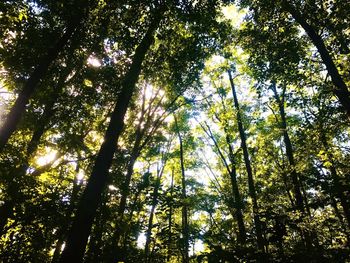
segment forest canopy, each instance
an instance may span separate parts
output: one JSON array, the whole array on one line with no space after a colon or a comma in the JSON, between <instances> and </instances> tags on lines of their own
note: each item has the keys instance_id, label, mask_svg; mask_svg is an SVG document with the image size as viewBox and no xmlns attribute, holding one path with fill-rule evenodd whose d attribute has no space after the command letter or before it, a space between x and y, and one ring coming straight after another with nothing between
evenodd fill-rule
<instances>
[{"instance_id":1,"label":"forest canopy","mask_svg":"<svg viewBox=\"0 0 350 263\"><path fill-rule=\"evenodd\" d=\"M153 0L149 1L121 0L5 0L0 3L0 262L50 262L54 263L177 262L350 262L350 2L345 0Z\"/></svg>"}]
</instances>

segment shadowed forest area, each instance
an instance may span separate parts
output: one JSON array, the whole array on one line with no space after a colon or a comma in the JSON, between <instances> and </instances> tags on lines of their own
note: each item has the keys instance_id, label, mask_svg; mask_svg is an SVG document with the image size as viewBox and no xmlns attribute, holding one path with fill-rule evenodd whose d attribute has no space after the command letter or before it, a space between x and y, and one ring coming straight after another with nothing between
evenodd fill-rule
<instances>
[{"instance_id":1,"label":"shadowed forest area","mask_svg":"<svg viewBox=\"0 0 350 263\"><path fill-rule=\"evenodd\" d=\"M65 0L6 0L0 2L0 263L99 263L143 263L316 262L350 262L350 2L345 0Z\"/></svg>"}]
</instances>

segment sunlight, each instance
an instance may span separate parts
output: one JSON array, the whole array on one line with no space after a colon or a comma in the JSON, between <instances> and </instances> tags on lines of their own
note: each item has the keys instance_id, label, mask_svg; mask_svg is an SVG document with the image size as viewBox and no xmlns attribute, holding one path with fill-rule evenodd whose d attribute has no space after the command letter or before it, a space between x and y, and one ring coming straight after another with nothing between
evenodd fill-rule
<instances>
[{"instance_id":1,"label":"sunlight","mask_svg":"<svg viewBox=\"0 0 350 263\"><path fill-rule=\"evenodd\" d=\"M77 179L78 183L81 183L82 182L85 175L83 170L80 169L77 175Z\"/></svg>"},{"instance_id":2,"label":"sunlight","mask_svg":"<svg viewBox=\"0 0 350 263\"><path fill-rule=\"evenodd\" d=\"M152 85L150 84L146 84L145 94L146 100L148 100L152 99L152 98L154 95L153 89L154 89Z\"/></svg>"},{"instance_id":3,"label":"sunlight","mask_svg":"<svg viewBox=\"0 0 350 263\"><path fill-rule=\"evenodd\" d=\"M137 241L137 247L140 248L144 248L146 243L146 237L145 233L140 233L142 234L139 234Z\"/></svg>"},{"instance_id":4,"label":"sunlight","mask_svg":"<svg viewBox=\"0 0 350 263\"><path fill-rule=\"evenodd\" d=\"M204 251L205 251L205 245L202 240L196 240L194 245L193 247L193 243L190 247L189 252L190 256L192 256Z\"/></svg>"},{"instance_id":5,"label":"sunlight","mask_svg":"<svg viewBox=\"0 0 350 263\"><path fill-rule=\"evenodd\" d=\"M236 5L228 5L223 7L222 7L221 11L225 19L227 19L231 21L231 26L232 24L235 28L239 28L242 23L247 12L247 10L245 9L241 9L239 10Z\"/></svg>"},{"instance_id":6,"label":"sunlight","mask_svg":"<svg viewBox=\"0 0 350 263\"><path fill-rule=\"evenodd\" d=\"M54 150L50 150L49 148L46 148L45 151L46 151L46 155L42 156L38 158L37 157L36 164L39 166L43 166L51 162L56 158L57 153L58 152Z\"/></svg>"},{"instance_id":7,"label":"sunlight","mask_svg":"<svg viewBox=\"0 0 350 263\"><path fill-rule=\"evenodd\" d=\"M110 191L116 191L119 189L113 185L109 185L108 187Z\"/></svg>"},{"instance_id":8,"label":"sunlight","mask_svg":"<svg viewBox=\"0 0 350 263\"><path fill-rule=\"evenodd\" d=\"M101 67L102 64L99 59L91 55L87 60L89 66L90 65L93 67Z\"/></svg>"},{"instance_id":9,"label":"sunlight","mask_svg":"<svg viewBox=\"0 0 350 263\"><path fill-rule=\"evenodd\" d=\"M201 252L205 250L205 245L202 240L197 240L195 243L195 244L194 248L195 252Z\"/></svg>"}]
</instances>

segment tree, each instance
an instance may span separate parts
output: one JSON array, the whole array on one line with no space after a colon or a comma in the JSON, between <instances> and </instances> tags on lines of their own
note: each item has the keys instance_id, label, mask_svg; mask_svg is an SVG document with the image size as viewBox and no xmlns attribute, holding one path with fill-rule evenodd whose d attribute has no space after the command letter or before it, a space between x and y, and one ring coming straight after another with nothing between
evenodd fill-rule
<instances>
[{"instance_id":1,"label":"tree","mask_svg":"<svg viewBox=\"0 0 350 263\"><path fill-rule=\"evenodd\" d=\"M243 151L244 159L245 164L248 177L249 194L252 199L253 205L254 220L256 229L258 250L264 251L264 243L262 233L262 229L260 220L259 215L259 211L255 187L252 171L248 150L246 142L246 136L242 121L241 113L236 93L232 75L230 69L228 72L233 96L234 100L234 105L237 113L237 121L241 142L241 146Z\"/></svg>"},{"instance_id":2,"label":"tree","mask_svg":"<svg viewBox=\"0 0 350 263\"><path fill-rule=\"evenodd\" d=\"M133 62L122 83L122 88L112 114L110 123L105 135L104 141L97 156L93 170L87 186L79 203L77 214L69 234L65 248L62 253L60 262L70 262L72 261L81 262L84 253L87 240L90 233L93 220L99 203L101 198L101 194L105 186L109 168L115 151L118 138L123 128L123 120L141 70L141 65L148 50L153 41L153 35L161 19L162 13L156 13L144 37L135 51Z\"/></svg>"}]
</instances>

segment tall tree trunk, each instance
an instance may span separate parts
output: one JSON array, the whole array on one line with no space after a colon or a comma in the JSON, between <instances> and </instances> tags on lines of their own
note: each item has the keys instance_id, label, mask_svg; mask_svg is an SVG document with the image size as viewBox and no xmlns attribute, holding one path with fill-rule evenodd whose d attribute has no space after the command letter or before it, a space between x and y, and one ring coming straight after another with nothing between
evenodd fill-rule
<instances>
[{"instance_id":1,"label":"tall tree trunk","mask_svg":"<svg viewBox=\"0 0 350 263\"><path fill-rule=\"evenodd\" d=\"M174 168L172 168L171 178L170 193L170 198L168 206L169 206L169 215L168 226L169 230L167 250L167 262L169 262L171 258L172 244L172 224L173 208L173 204L172 206L173 199L174 173Z\"/></svg>"},{"instance_id":2,"label":"tall tree trunk","mask_svg":"<svg viewBox=\"0 0 350 263\"><path fill-rule=\"evenodd\" d=\"M101 200L101 195L107 182L108 176L108 171L111 165L119 137L123 129L124 123L124 118L136 84L141 71L141 66L146 54L154 40L154 33L158 26L162 16L162 12L157 12L148 29L144 37L136 49L131 66L125 76L121 86L121 90L117 100L116 105L112 114L110 122L104 137L104 141L102 144L96 159L92 172L78 206L77 212L64 249L59 263L66 263L73 262L78 263L82 261L86 246L87 241L90 234L92 225L96 212L96 210Z\"/></svg>"},{"instance_id":3,"label":"tall tree trunk","mask_svg":"<svg viewBox=\"0 0 350 263\"><path fill-rule=\"evenodd\" d=\"M232 76L231 71L228 71L229 78L231 86L233 96L234 100L234 105L237 112L237 120L239 132L241 140L241 145L243 152L244 160L248 177L248 182L249 194L252 200L253 206L254 221L256 230L257 240L258 249L264 253L264 243L262 231L262 227L259 215L259 210L257 200L256 192L253 175L250 161L249 156L248 148L246 142L246 136L240 111L240 107L238 101Z\"/></svg>"},{"instance_id":4,"label":"tall tree trunk","mask_svg":"<svg viewBox=\"0 0 350 263\"><path fill-rule=\"evenodd\" d=\"M67 212L67 219L60 228L59 230L58 239L56 243L56 246L53 257L51 262L54 263L58 262L65 239L67 233L67 229L69 226L70 222L70 218L73 213L76 206L77 199L81 186L78 181L78 178L80 169L80 165L77 161L75 172L75 177L73 182L73 186L70 199L70 203L69 208ZM78 155L78 159L81 157L79 153Z\"/></svg>"},{"instance_id":5,"label":"tall tree trunk","mask_svg":"<svg viewBox=\"0 0 350 263\"><path fill-rule=\"evenodd\" d=\"M114 262L114 260L117 255L114 255L118 250L120 240L123 235L127 235L126 231L120 227L124 221L124 215L128 198L130 194L130 184L131 180L134 170L134 165L142 150L147 144L147 140L148 136L151 136L152 132L144 139L146 132L150 125L151 120L153 116L151 109L151 105L153 100L150 101L147 109L145 108L146 100L146 91L144 90L140 115L140 119L139 119L135 134L135 140L131 154L130 159L127 166L127 171L124 182L121 189L121 198L118 210L117 221L116 226L116 230L113 235L112 240L112 251L116 252L111 254L111 262ZM131 218L130 220L126 222L131 222Z\"/></svg>"},{"instance_id":6,"label":"tall tree trunk","mask_svg":"<svg viewBox=\"0 0 350 263\"><path fill-rule=\"evenodd\" d=\"M285 100L285 93L286 87L284 87L281 98L277 91L275 83L274 82L271 86L276 101L278 105L281 120L280 125L283 132L283 136L287 158L291 169L291 176L295 199L296 208L301 212L302 217L304 217L306 212L311 216L310 210L308 204L306 193L304 190L305 195L303 197L303 186L301 182L298 174L295 167L294 153L292 145L287 129L287 124L285 110L284 106ZM318 240L317 235L314 229L305 229L300 232L303 237L304 235L305 247L307 249L311 249L313 246L313 244L317 244Z\"/></svg>"},{"instance_id":7,"label":"tall tree trunk","mask_svg":"<svg viewBox=\"0 0 350 263\"><path fill-rule=\"evenodd\" d=\"M142 149L141 144L142 139L144 135L145 129L142 128L143 123L145 114L145 96L143 97L142 108L140 114L141 116L138 123L135 134L135 140L131 153L130 159L127 166L127 171L123 185L121 190L122 194L121 199L118 210L118 220L123 220L124 213L126 208L127 198L129 196L130 184L134 169L134 166L136 161L139 156Z\"/></svg>"},{"instance_id":8,"label":"tall tree trunk","mask_svg":"<svg viewBox=\"0 0 350 263\"><path fill-rule=\"evenodd\" d=\"M25 111L26 106L28 103L30 98L33 94L43 78L44 78L51 64L54 62L65 47L81 21L71 22L70 24L65 32L52 48L50 48L45 56L41 60L29 78L26 82L22 90L19 94L13 106L7 116L3 124L0 129L0 153L8 141L10 137L15 130L21 118Z\"/></svg>"},{"instance_id":9,"label":"tall tree trunk","mask_svg":"<svg viewBox=\"0 0 350 263\"><path fill-rule=\"evenodd\" d=\"M233 150L231 143L231 140L225 127L226 138L226 142L228 146L229 150L229 157L231 164L231 169L230 174L231 184L233 195L235 199L234 201L235 205L235 213L237 220L239 232L238 241L242 244L244 244L246 240L246 231L244 223L242 209L243 209L243 205L241 197L238 186L237 179L236 165L235 158Z\"/></svg>"},{"instance_id":10,"label":"tall tree trunk","mask_svg":"<svg viewBox=\"0 0 350 263\"><path fill-rule=\"evenodd\" d=\"M295 166L294 154L291 141L287 129L287 124L285 111L284 104L285 103L284 96L284 91L281 98L277 91L275 84L274 83L271 87L274 94L274 97L278 105L280 118L281 118L280 125L282 130L286 153L289 164L291 168L291 177L294 191L296 208L302 212L306 211L304 207L304 202L302 193L300 179L296 171Z\"/></svg>"},{"instance_id":11,"label":"tall tree trunk","mask_svg":"<svg viewBox=\"0 0 350 263\"><path fill-rule=\"evenodd\" d=\"M42 115L38 121L36 126L33 132L31 139L28 144L24 159L19 167L14 170L13 178L18 178L19 182L26 173L29 166L29 162L32 156L37 149L40 143L41 138L48 128L48 125L51 119L55 112L54 107L57 100L58 96L64 85L66 77L68 76L68 72L61 74L59 81L50 97L50 99L46 105L44 111ZM4 233L3 230L9 218L12 218L15 205L23 201L21 192L18 190L17 185L14 180L9 184L14 184L13 186L9 186L8 194L11 195L4 203L0 208L0 236ZM12 188L14 190L9 190Z\"/></svg>"},{"instance_id":12,"label":"tall tree trunk","mask_svg":"<svg viewBox=\"0 0 350 263\"><path fill-rule=\"evenodd\" d=\"M180 155L181 175L182 195L181 195L183 203L182 210L182 225L183 247L183 263L189 263L189 233L188 216L187 199L186 201L187 196L186 191L186 179L185 172L184 159L183 142L182 137L180 133L177 121L175 114L174 117L176 128L177 133L180 145Z\"/></svg>"},{"instance_id":13,"label":"tall tree trunk","mask_svg":"<svg viewBox=\"0 0 350 263\"><path fill-rule=\"evenodd\" d=\"M152 237L153 221L154 215L157 203L158 203L158 199L160 184L162 175L164 170L164 166L162 166L157 172L157 176L156 180L152 197L152 205L149 218L148 225L146 233L145 253L146 257L146 262L151 262L150 251L151 235Z\"/></svg>"},{"instance_id":14,"label":"tall tree trunk","mask_svg":"<svg viewBox=\"0 0 350 263\"><path fill-rule=\"evenodd\" d=\"M85 259L84 262L85 263L106 262L103 260L102 241L104 226L106 225L106 221L108 217L108 216L105 215L109 208L107 204L108 199L108 195L106 191L105 191L102 196L102 201L100 206L99 206L97 215L94 222L94 227L92 230L89 241Z\"/></svg>"},{"instance_id":15,"label":"tall tree trunk","mask_svg":"<svg viewBox=\"0 0 350 263\"><path fill-rule=\"evenodd\" d=\"M1 205L0 210L0 236L2 236L5 232L5 227L8 221L8 219L13 217L15 203L14 202L12 199L7 199L9 200L5 200L5 202Z\"/></svg>"},{"instance_id":16,"label":"tall tree trunk","mask_svg":"<svg viewBox=\"0 0 350 263\"><path fill-rule=\"evenodd\" d=\"M242 211L243 207L243 205L241 197L238 186L237 178L237 174L235 164L234 162L231 168L230 177L231 181L231 185L234 198L235 208L235 214L237 221L239 233L238 238L239 243L241 244L245 244L246 240L246 231L244 223L243 215Z\"/></svg>"},{"instance_id":17,"label":"tall tree trunk","mask_svg":"<svg viewBox=\"0 0 350 263\"><path fill-rule=\"evenodd\" d=\"M322 38L312 26L307 22L305 17L287 0L283 0L282 5L285 10L290 13L297 23L301 25L317 49L325 65L335 87L333 92L338 98L340 102L346 111L350 118L350 94L347 86L345 82L339 72Z\"/></svg>"},{"instance_id":18,"label":"tall tree trunk","mask_svg":"<svg viewBox=\"0 0 350 263\"><path fill-rule=\"evenodd\" d=\"M226 142L228 146L229 150L229 159L231 163L230 167L224 156L208 124L206 124L207 128L200 124L202 128L205 132L212 140L225 167L230 177L231 183L232 193L234 201L234 205L235 213L232 215L236 217L238 228L238 239L241 244L245 243L246 239L246 231L244 223L242 210L243 206L241 195L239 191L237 180L236 164L230 137L229 138L226 122L224 125L224 129L226 137ZM217 116L216 117L221 123L221 119Z\"/></svg>"},{"instance_id":19,"label":"tall tree trunk","mask_svg":"<svg viewBox=\"0 0 350 263\"><path fill-rule=\"evenodd\" d=\"M344 215L347 222L348 228L350 231L350 206L349 201L345 194L345 193L347 189L346 188L341 181L342 181L338 174L338 173L334 164L335 163L333 153L327 150L330 149L330 148L328 143L324 132L323 129L320 131L321 135L321 141L323 145L327 152L328 158L331 165L329 168L333 182L333 186L335 194L339 198L341 206L342 206Z\"/></svg>"}]
</instances>

